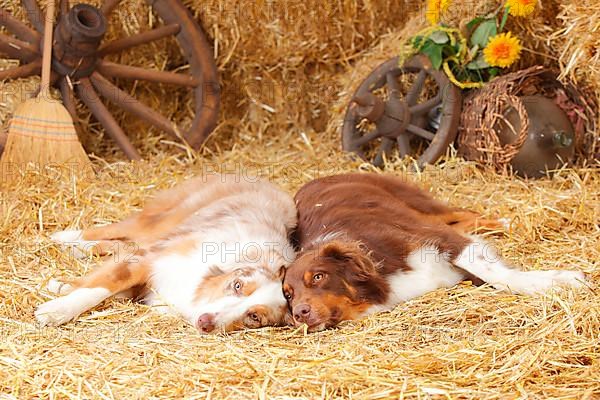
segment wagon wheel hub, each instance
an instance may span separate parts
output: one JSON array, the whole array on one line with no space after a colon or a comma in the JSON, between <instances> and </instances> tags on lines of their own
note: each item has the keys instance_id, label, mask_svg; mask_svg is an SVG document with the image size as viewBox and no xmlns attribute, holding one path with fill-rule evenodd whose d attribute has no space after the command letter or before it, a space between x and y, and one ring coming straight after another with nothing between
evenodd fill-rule
<instances>
[{"instance_id":1,"label":"wagon wheel hub","mask_svg":"<svg viewBox=\"0 0 600 400\"><path fill-rule=\"evenodd\" d=\"M413 153L412 138L418 138L425 142L425 149L416 162L420 166L435 162L443 153L456 136L461 108L461 95L459 89L450 83L444 73L433 68L430 61L424 55L417 55L400 66L398 56L378 66L362 83L357 89L348 107L342 129L342 145L345 150L356 153L367 160L369 154L366 150L376 148L377 152L371 162L379 167L383 164L384 158L396 146L401 157ZM413 77L412 84L400 83L399 79L405 81L405 77Z\"/></svg>"},{"instance_id":2,"label":"wagon wheel hub","mask_svg":"<svg viewBox=\"0 0 600 400\"><path fill-rule=\"evenodd\" d=\"M91 76L96 68L98 57L97 51L106 32L107 26L106 18L98 8L85 4L77 4L66 14L61 16L60 20L55 29L54 34L53 59L53 69L61 75L77 79Z\"/></svg>"},{"instance_id":3,"label":"wagon wheel hub","mask_svg":"<svg viewBox=\"0 0 600 400\"><path fill-rule=\"evenodd\" d=\"M410 124L411 118L410 107L405 101L401 100L398 93L391 91L387 102L370 93L359 94L352 99L357 106L356 112L359 117L364 118L375 124L377 129L381 136L393 140L406 133L406 127Z\"/></svg>"}]
</instances>

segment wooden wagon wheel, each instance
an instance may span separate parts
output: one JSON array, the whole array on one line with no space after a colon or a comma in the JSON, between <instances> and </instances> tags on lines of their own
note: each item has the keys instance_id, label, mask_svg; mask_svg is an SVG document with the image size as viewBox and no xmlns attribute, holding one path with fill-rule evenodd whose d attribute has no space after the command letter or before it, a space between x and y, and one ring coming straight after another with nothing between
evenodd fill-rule
<instances>
[{"instance_id":1,"label":"wooden wagon wheel","mask_svg":"<svg viewBox=\"0 0 600 400\"><path fill-rule=\"evenodd\" d=\"M443 72L434 69L426 56L416 55L400 67L398 57L392 58L375 69L362 83L356 91L347 109L342 130L342 145L344 150L356 153L366 160L370 156L368 149L378 145L372 161L374 165L381 166L385 155L389 155L396 144L400 157L413 153L412 138L417 137L429 142L417 161L420 167L434 163L446 150L456 137L460 117L461 103L461 94L459 89L451 83ZM426 85L436 93L431 94L423 93ZM409 79L414 79L411 85L403 85Z\"/></svg>"},{"instance_id":2,"label":"wooden wagon wheel","mask_svg":"<svg viewBox=\"0 0 600 400\"><path fill-rule=\"evenodd\" d=\"M202 31L191 14L179 0L145 0L164 23L159 27L105 43L103 39L107 28L109 15L119 4L120 0L105 0L100 8L85 4L77 4L70 8L68 0L61 0L59 7L60 14L54 32L52 70L52 83L60 89L65 106L76 122L77 118L75 96L85 105L130 159L140 159L140 156L100 97L171 135L177 138L181 137L196 150L214 129L218 114L220 94L216 68L211 48ZM41 73L41 47L44 18L36 0L21 0L33 29L0 7L0 25L14 36L0 34L0 53L10 58L19 60L21 65L0 72L0 80L24 78ZM121 89L110 80L115 78L144 81L182 86L194 91L195 114L190 128L183 132L171 121ZM174 36L189 66L189 74L167 71L150 70L106 61L105 57L170 36Z\"/></svg>"}]
</instances>

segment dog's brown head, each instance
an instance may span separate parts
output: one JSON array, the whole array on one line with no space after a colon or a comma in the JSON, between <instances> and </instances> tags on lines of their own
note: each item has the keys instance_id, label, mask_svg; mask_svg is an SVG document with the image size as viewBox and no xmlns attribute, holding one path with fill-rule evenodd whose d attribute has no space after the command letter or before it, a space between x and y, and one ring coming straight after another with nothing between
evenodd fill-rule
<instances>
[{"instance_id":1,"label":"dog's brown head","mask_svg":"<svg viewBox=\"0 0 600 400\"><path fill-rule=\"evenodd\" d=\"M312 249L304 253L287 268L283 286L284 295L287 300L295 325L307 324L310 331L316 331L337 325L341 321L357 318L372 305L384 303L390 286L379 274L368 254L357 242L329 242L319 248Z\"/></svg>"}]
</instances>

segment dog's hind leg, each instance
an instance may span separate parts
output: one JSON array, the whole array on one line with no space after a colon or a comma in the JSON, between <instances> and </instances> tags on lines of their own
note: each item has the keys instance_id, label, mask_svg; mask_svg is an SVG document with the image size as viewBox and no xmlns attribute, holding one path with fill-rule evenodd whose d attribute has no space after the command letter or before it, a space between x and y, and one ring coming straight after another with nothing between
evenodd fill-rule
<instances>
[{"instance_id":1,"label":"dog's hind leg","mask_svg":"<svg viewBox=\"0 0 600 400\"><path fill-rule=\"evenodd\" d=\"M87 275L64 288L58 287L58 293L69 292L65 296L57 298L42 304L36 309L35 314L37 321L43 326L49 325L54 326L63 324L75 318L84 312L96 306L109 297L125 291L136 286L143 285L148 281L151 267L147 260L138 258L135 262L109 262L94 270Z\"/></svg>"},{"instance_id":2,"label":"dog's hind leg","mask_svg":"<svg viewBox=\"0 0 600 400\"><path fill-rule=\"evenodd\" d=\"M134 242L140 247L145 247L164 237L187 218L198 210L232 194L245 190L249 190L255 184L232 175L221 175L215 174L192 179L160 193L153 199L149 200L142 210L122 221L106 225L93 227L85 230L70 230L57 232L50 237L55 241L61 243L77 243L83 246L94 246L103 241L115 241Z\"/></svg>"},{"instance_id":3,"label":"dog's hind leg","mask_svg":"<svg viewBox=\"0 0 600 400\"><path fill-rule=\"evenodd\" d=\"M580 287L585 285L585 276L581 271L558 270L534 271L523 271L512 268L498 256L490 244L474 236L473 239L452 262L456 266L481 279L497 289L505 290L520 294L537 294L545 292L554 287L561 286Z\"/></svg>"},{"instance_id":4,"label":"dog's hind leg","mask_svg":"<svg viewBox=\"0 0 600 400\"><path fill-rule=\"evenodd\" d=\"M506 220L501 220L484 218L478 213L469 210L457 209L448 213L439 215L439 217L443 223L449 226L460 233L475 233L481 231L504 231L508 228Z\"/></svg>"}]
</instances>

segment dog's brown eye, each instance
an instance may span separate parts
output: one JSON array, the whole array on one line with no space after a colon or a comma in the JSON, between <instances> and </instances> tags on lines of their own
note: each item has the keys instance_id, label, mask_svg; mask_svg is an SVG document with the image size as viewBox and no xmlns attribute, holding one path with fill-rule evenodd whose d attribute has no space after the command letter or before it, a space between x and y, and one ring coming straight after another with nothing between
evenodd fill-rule
<instances>
[{"instance_id":1,"label":"dog's brown eye","mask_svg":"<svg viewBox=\"0 0 600 400\"><path fill-rule=\"evenodd\" d=\"M289 301L290 300L292 299L292 295L288 292L284 292L284 298Z\"/></svg>"},{"instance_id":2,"label":"dog's brown eye","mask_svg":"<svg viewBox=\"0 0 600 400\"><path fill-rule=\"evenodd\" d=\"M241 290L242 286L242 285L241 281L235 281L233 287L235 292L237 293Z\"/></svg>"},{"instance_id":3,"label":"dog's brown eye","mask_svg":"<svg viewBox=\"0 0 600 400\"><path fill-rule=\"evenodd\" d=\"M318 273L313 276L313 280L314 282L318 282L322 280L324 276L322 273Z\"/></svg>"},{"instance_id":4,"label":"dog's brown eye","mask_svg":"<svg viewBox=\"0 0 600 400\"><path fill-rule=\"evenodd\" d=\"M259 322L260 320L260 319L257 313L253 312L248 315L251 320L255 322Z\"/></svg>"}]
</instances>

